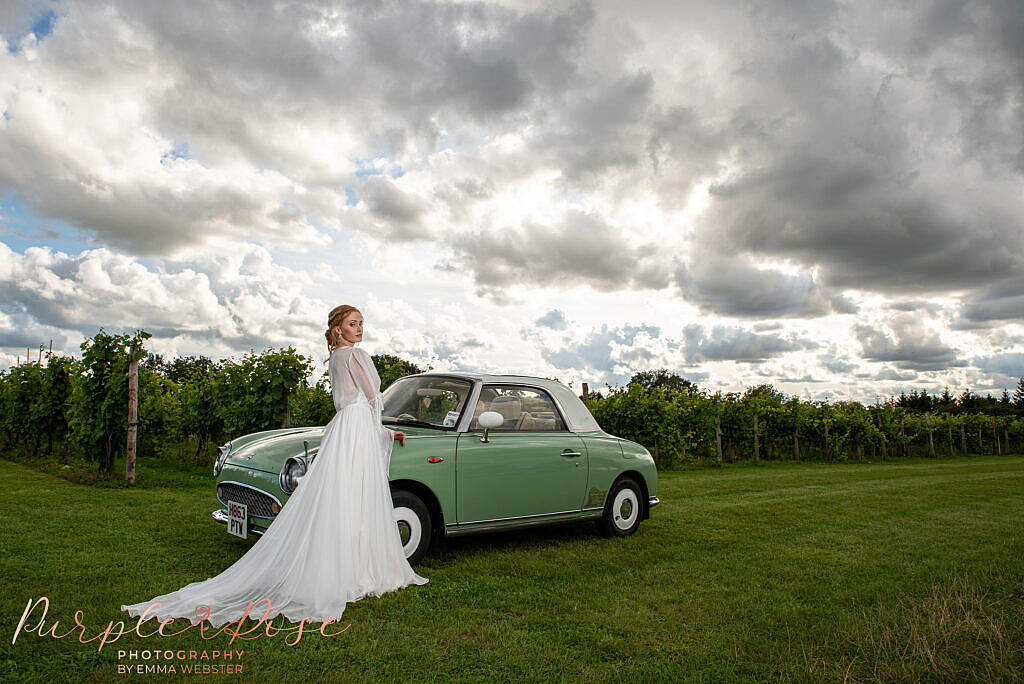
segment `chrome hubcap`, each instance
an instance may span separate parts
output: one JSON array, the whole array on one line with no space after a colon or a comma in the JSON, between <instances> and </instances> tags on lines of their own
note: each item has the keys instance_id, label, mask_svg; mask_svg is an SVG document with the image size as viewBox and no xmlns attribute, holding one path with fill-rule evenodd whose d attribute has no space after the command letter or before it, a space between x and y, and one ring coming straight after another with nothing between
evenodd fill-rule
<instances>
[{"instance_id":1,"label":"chrome hubcap","mask_svg":"<svg viewBox=\"0 0 1024 684\"><path fill-rule=\"evenodd\" d=\"M630 489L623 489L618 492L613 502L612 509L614 516L614 522L617 528L624 530L629 529L633 524L637 516L639 509L639 503L634 492Z\"/></svg>"}]
</instances>

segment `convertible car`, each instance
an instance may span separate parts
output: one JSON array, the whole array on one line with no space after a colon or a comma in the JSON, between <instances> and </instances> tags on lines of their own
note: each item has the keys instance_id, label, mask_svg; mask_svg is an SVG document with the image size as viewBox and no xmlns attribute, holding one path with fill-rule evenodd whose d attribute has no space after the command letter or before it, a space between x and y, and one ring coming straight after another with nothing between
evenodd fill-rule
<instances>
[{"instance_id":1,"label":"convertible car","mask_svg":"<svg viewBox=\"0 0 1024 684\"><path fill-rule=\"evenodd\" d=\"M581 399L560 382L536 377L455 372L430 372L403 377L385 389L383 424L406 433L406 446L394 445L389 471L395 518L409 563L416 564L438 538L496 530L593 519L604 536L625 536L633 533L658 502L656 463L643 446L603 432ZM323 426L265 431L240 437L222 446L214 466L218 499L223 507L212 512L213 519L226 523L228 532L244 538L265 533L317 456Z\"/></svg>"}]
</instances>

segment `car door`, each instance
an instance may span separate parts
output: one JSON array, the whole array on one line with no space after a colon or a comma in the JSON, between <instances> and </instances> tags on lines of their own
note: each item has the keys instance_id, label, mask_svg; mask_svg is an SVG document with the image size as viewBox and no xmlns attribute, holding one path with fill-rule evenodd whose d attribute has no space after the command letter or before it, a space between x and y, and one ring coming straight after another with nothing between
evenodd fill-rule
<instances>
[{"instance_id":1,"label":"car door","mask_svg":"<svg viewBox=\"0 0 1024 684\"><path fill-rule=\"evenodd\" d=\"M568 430L561 412L546 391L538 387L514 384L487 384L482 388L476 412L468 432L460 434L457 445L456 481L457 520L461 524L581 510L585 495L588 469L586 449L582 439ZM485 411L496 411L504 417L506 423L489 431L489 442L480 442L483 432L478 423L479 415Z\"/></svg>"}]
</instances>

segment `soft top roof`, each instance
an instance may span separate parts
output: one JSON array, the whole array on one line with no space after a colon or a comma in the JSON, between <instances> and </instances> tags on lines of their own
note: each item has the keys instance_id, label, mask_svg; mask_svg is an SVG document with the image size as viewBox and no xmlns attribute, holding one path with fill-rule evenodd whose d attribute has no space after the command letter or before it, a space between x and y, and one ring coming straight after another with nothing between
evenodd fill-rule
<instances>
[{"instance_id":1,"label":"soft top roof","mask_svg":"<svg viewBox=\"0 0 1024 684\"><path fill-rule=\"evenodd\" d=\"M570 424L570 430L578 432L600 430L599 426L594 418L575 392L559 381L535 376L499 374L491 374L460 370L452 371L430 371L412 376L440 376L459 377L474 381L481 381L485 383L512 383L532 385L548 390L558 403Z\"/></svg>"},{"instance_id":2,"label":"soft top roof","mask_svg":"<svg viewBox=\"0 0 1024 684\"><path fill-rule=\"evenodd\" d=\"M527 381L532 384L547 383L553 383L566 387L560 381L535 376L500 374L490 374L478 372L462 370L443 371L441 370L431 370L417 375L459 376L469 379L481 380L485 382L508 382Z\"/></svg>"}]
</instances>

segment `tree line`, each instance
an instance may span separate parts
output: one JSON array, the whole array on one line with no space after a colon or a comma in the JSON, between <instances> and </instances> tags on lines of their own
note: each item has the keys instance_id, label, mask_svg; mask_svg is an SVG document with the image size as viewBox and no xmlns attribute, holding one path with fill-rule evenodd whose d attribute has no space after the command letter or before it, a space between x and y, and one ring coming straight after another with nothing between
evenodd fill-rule
<instances>
[{"instance_id":1,"label":"tree line","mask_svg":"<svg viewBox=\"0 0 1024 684\"><path fill-rule=\"evenodd\" d=\"M713 464L749 460L860 460L901 456L930 456L981 453L1001 454L1021 451L1024 440L1024 379L1020 379L1012 398L1006 391L999 400L965 391L953 400L948 390L936 398L918 390L866 406L856 401L812 401L786 395L768 384L751 387L741 393L710 392L665 369L635 373L625 387L614 387L587 397L587 405L603 430L642 444L651 451L660 466L671 467L683 464Z\"/></svg>"},{"instance_id":2,"label":"tree line","mask_svg":"<svg viewBox=\"0 0 1024 684\"><path fill-rule=\"evenodd\" d=\"M312 382L309 375L320 362L297 353L292 347L253 352L217 361L201 356L166 358L143 350L148 333L110 334L102 329L81 344L82 358L41 352L38 361L20 363L0 372L0 437L4 453L15 453L25 457L55 457L63 464L72 458L96 464L100 476L111 478L115 459L125 455L128 430L128 370L133 357L138 359L137 456L159 457L205 465L211 464L218 445L243 434L284 427L326 424L335 413L326 370ZM382 389L398 378L422 370L394 355L375 355L373 359L382 380Z\"/></svg>"},{"instance_id":3,"label":"tree line","mask_svg":"<svg viewBox=\"0 0 1024 684\"><path fill-rule=\"evenodd\" d=\"M291 347L253 352L216 361L203 356L164 357L144 350L149 333L111 334L101 329L81 344L82 358L50 353L0 371L0 434L5 452L30 457L54 456L65 464L70 457L94 463L102 477L112 478L115 459L125 455L129 423L129 367L137 360L137 455L211 465L218 445L240 435L281 427L325 425L335 413L326 371L312 377L322 360L305 357ZM868 406L852 401L816 402L788 396L769 385L754 386L741 393L711 392L665 369L635 373L626 385L582 396L604 431L641 443L651 451L660 467L751 460L838 460L968 453L1008 453L1020 450L1024 439L1024 378L1012 396L982 397L966 391L954 398L948 391L936 397L917 391ZM372 356L384 389L396 379L424 370L395 355Z\"/></svg>"}]
</instances>

